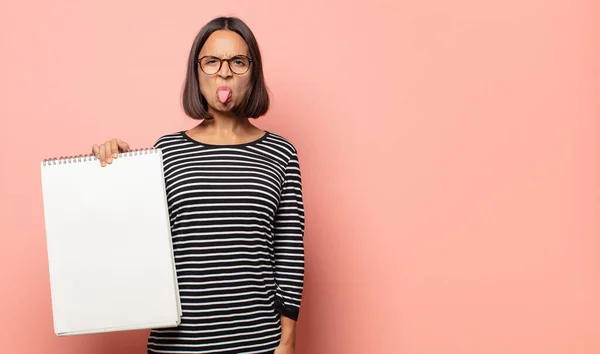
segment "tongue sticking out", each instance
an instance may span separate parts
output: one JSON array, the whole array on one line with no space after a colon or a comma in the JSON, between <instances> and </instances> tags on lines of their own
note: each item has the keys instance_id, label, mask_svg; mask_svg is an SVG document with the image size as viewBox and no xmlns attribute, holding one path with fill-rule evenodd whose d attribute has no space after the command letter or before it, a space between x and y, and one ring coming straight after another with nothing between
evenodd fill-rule
<instances>
[{"instance_id":1,"label":"tongue sticking out","mask_svg":"<svg viewBox=\"0 0 600 354\"><path fill-rule=\"evenodd\" d=\"M230 98L232 94L231 89L224 87L222 87L217 90L217 95L220 102L224 103Z\"/></svg>"}]
</instances>

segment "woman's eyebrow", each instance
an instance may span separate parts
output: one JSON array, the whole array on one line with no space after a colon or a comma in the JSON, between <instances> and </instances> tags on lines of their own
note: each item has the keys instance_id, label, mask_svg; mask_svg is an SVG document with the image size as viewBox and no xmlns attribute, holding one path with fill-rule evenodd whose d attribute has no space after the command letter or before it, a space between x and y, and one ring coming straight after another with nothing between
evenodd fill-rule
<instances>
[{"instance_id":1,"label":"woman's eyebrow","mask_svg":"<svg viewBox=\"0 0 600 354\"><path fill-rule=\"evenodd\" d=\"M247 56L249 55L242 52L238 52L240 53L235 53L233 54L220 56L213 53L208 53L203 55L199 55L199 57L208 56L220 58L230 58L242 55Z\"/></svg>"}]
</instances>

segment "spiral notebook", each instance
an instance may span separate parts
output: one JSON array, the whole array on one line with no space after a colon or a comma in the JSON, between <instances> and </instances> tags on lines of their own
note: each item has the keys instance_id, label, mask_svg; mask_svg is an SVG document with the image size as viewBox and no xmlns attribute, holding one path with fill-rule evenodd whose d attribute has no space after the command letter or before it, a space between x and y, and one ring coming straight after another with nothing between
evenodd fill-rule
<instances>
[{"instance_id":1,"label":"spiral notebook","mask_svg":"<svg viewBox=\"0 0 600 354\"><path fill-rule=\"evenodd\" d=\"M175 327L180 323L181 310L164 182L162 154L160 149L148 148L122 153L108 165L102 168L96 156L86 155L47 159L41 162L41 179L54 332L60 336L130 330Z\"/></svg>"}]
</instances>

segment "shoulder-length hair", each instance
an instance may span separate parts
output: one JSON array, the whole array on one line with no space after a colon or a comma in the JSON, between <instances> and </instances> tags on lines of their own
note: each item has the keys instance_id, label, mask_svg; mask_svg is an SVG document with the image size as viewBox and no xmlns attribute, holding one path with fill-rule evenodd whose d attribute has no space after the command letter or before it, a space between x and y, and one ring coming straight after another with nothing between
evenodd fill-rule
<instances>
[{"instance_id":1,"label":"shoulder-length hair","mask_svg":"<svg viewBox=\"0 0 600 354\"><path fill-rule=\"evenodd\" d=\"M218 17L207 23L199 32L194 41L189 54L187 70L182 99L183 111L193 119L210 119L214 118L208 112L208 105L200 90L198 74L198 55L209 36L216 30L230 30L240 35L248 46L249 55L252 60L250 85L245 101L233 108L232 112L238 116L252 118L257 118L265 114L269 108L269 97L263 73L261 56L256 38L248 26L241 19L234 17Z\"/></svg>"}]
</instances>

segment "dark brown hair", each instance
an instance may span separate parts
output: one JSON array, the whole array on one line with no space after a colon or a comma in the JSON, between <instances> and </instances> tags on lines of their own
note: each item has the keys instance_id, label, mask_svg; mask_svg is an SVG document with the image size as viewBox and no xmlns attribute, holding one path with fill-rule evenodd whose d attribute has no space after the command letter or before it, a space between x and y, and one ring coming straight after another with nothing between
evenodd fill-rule
<instances>
[{"instance_id":1,"label":"dark brown hair","mask_svg":"<svg viewBox=\"0 0 600 354\"><path fill-rule=\"evenodd\" d=\"M240 35L248 46L249 56L252 60L250 86L244 102L233 108L232 112L238 116L252 118L257 118L265 114L269 108L269 97L263 73L262 62L258 44L250 28L241 20L235 17L218 17L207 23L199 32L194 41L189 54L187 70L182 99L183 110L190 117L196 119L210 119L214 118L208 113L208 105L200 90L198 74L198 56L201 49L208 38L216 30L230 30Z\"/></svg>"}]
</instances>

